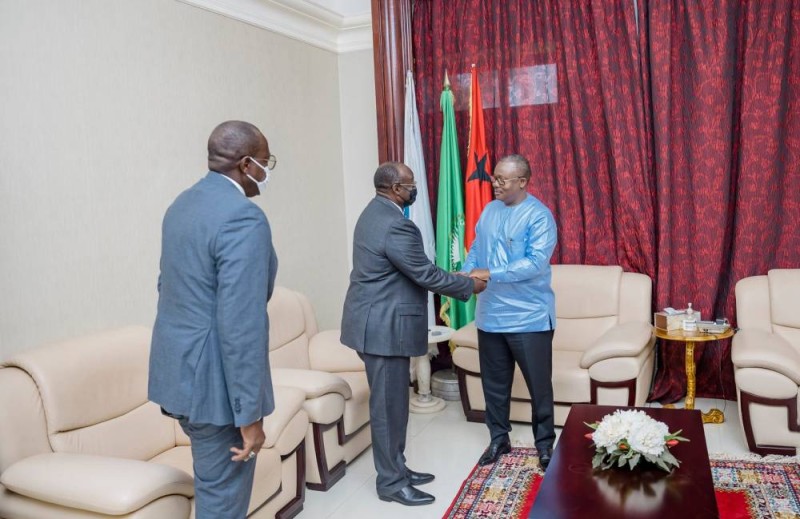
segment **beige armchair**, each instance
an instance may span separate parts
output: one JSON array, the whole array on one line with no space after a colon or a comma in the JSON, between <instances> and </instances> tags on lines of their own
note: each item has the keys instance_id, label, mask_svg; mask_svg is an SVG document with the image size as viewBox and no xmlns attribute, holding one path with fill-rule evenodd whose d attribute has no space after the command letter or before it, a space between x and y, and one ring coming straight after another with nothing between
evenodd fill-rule
<instances>
[{"instance_id":1,"label":"beige armchair","mask_svg":"<svg viewBox=\"0 0 800 519\"><path fill-rule=\"evenodd\" d=\"M653 374L655 340L651 325L651 281L647 275L624 272L619 266L553 265L552 281L556 302L556 330L553 342L553 381L556 425L563 425L572 403L584 403L631 406L644 404L649 392ZM485 406L481 383L476 326L472 323L455 332L452 339L456 345L452 359L457 373L464 412L469 421L483 422ZM511 417L512 421L531 422L531 400L521 372L516 368L512 388Z\"/></svg>"},{"instance_id":2,"label":"beige armchair","mask_svg":"<svg viewBox=\"0 0 800 519\"><path fill-rule=\"evenodd\" d=\"M21 353L0 366L0 517L11 519L119 518L142 519L188 519L193 516L194 500L192 459L189 441L175 420L162 415L158 406L147 401L148 360L151 331L144 327L128 327L65 341ZM266 441L256 461L254 486L248 510L248 518L293 517L302 510L304 495L304 440L309 418L303 409L304 393L294 388L275 387L276 410L263 421Z\"/></svg>"},{"instance_id":3,"label":"beige armchair","mask_svg":"<svg viewBox=\"0 0 800 519\"><path fill-rule=\"evenodd\" d=\"M798 393L800 389L800 269L775 269L765 275L746 278L739 281L735 289L738 330L732 341L732 356L742 429L750 450L761 455L772 454L795 455L800 444L800 425L798 421Z\"/></svg>"},{"instance_id":4,"label":"beige armchair","mask_svg":"<svg viewBox=\"0 0 800 519\"><path fill-rule=\"evenodd\" d=\"M364 364L355 351L341 344L339 340L339 330L318 331L315 316L308 298L301 293L282 287L276 287L268 306L270 318L270 363L272 368L273 384L301 389L306 395L304 406L310 421L306 437L306 447L309 454L306 459L306 485L313 490L327 490L344 476L347 464L371 445L371 432L369 424L369 389Z\"/></svg>"}]
</instances>

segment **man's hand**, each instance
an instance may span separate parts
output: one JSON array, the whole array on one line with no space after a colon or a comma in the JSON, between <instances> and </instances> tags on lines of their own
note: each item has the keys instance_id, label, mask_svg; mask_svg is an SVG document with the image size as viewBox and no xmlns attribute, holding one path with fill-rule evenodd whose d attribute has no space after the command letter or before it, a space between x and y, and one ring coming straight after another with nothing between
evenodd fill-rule
<instances>
[{"instance_id":1,"label":"man's hand","mask_svg":"<svg viewBox=\"0 0 800 519\"><path fill-rule=\"evenodd\" d=\"M490 275L490 271L487 269L479 269L477 268L472 270L469 274L470 277L479 279L483 281L488 282Z\"/></svg>"},{"instance_id":2,"label":"man's hand","mask_svg":"<svg viewBox=\"0 0 800 519\"><path fill-rule=\"evenodd\" d=\"M231 447L229 451L235 454L231 459L233 461L247 461L252 459L251 453L256 454L260 451L266 439L263 429L263 418L249 425L240 427L240 431L243 439L243 448Z\"/></svg>"},{"instance_id":3,"label":"man's hand","mask_svg":"<svg viewBox=\"0 0 800 519\"><path fill-rule=\"evenodd\" d=\"M483 280L479 278L469 276L472 278L474 284L473 287L473 292L474 294L478 294L480 293L486 289L487 285L486 281Z\"/></svg>"}]
</instances>

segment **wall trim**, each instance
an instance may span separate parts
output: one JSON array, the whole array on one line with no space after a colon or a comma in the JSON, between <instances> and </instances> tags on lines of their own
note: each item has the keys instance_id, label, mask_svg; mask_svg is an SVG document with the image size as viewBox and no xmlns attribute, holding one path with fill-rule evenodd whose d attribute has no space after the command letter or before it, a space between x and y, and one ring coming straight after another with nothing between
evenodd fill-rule
<instances>
[{"instance_id":1,"label":"wall trim","mask_svg":"<svg viewBox=\"0 0 800 519\"><path fill-rule=\"evenodd\" d=\"M333 12L302 0L176 0L178 1L238 20L309 44L313 46L338 53L342 53L372 48L373 39L370 13L356 16L344 17Z\"/></svg>"}]
</instances>

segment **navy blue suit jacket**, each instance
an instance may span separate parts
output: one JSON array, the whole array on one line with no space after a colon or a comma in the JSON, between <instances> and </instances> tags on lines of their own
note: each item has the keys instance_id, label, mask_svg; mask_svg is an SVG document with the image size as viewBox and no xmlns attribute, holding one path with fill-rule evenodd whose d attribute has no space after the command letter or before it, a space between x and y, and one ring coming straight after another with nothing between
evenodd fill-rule
<instances>
[{"instance_id":1,"label":"navy blue suit jacket","mask_svg":"<svg viewBox=\"0 0 800 519\"><path fill-rule=\"evenodd\" d=\"M274 411L274 400L268 358L268 337L269 323L266 309L274 284L277 262L266 215L221 174L209 172L207 176L178 196L166 212L162 227L162 252L160 266L158 311L151 344L148 397L171 414L185 416L193 423L242 426L254 422Z\"/></svg>"}]
</instances>

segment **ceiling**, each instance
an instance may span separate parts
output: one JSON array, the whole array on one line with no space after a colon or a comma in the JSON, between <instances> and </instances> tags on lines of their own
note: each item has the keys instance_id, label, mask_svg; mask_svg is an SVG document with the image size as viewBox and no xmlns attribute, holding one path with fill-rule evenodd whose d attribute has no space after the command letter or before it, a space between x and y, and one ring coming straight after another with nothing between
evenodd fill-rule
<instances>
[{"instance_id":1,"label":"ceiling","mask_svg":"<svg viewBox=\"0 0 800 519\"><path fill-rule=\"evenodd\" d=\"M371 11L370 0L306 0L305 3L313 4L321 8L326 9L344 18L347 18L364 15L369 15ZM276 0L281 4L280 0Z\"/></svg>"},{"instance_id":2,"label":"ceiling","mask_svg":"<svg viewBox=\"0 0 800 519\"><path fill-rule=\"evenodd\" d=\"M185 3L210 11L305 42L317 47L339 53L372 48L371 11L371 0L177 0Z\"/></svg>"}]
</instances>

